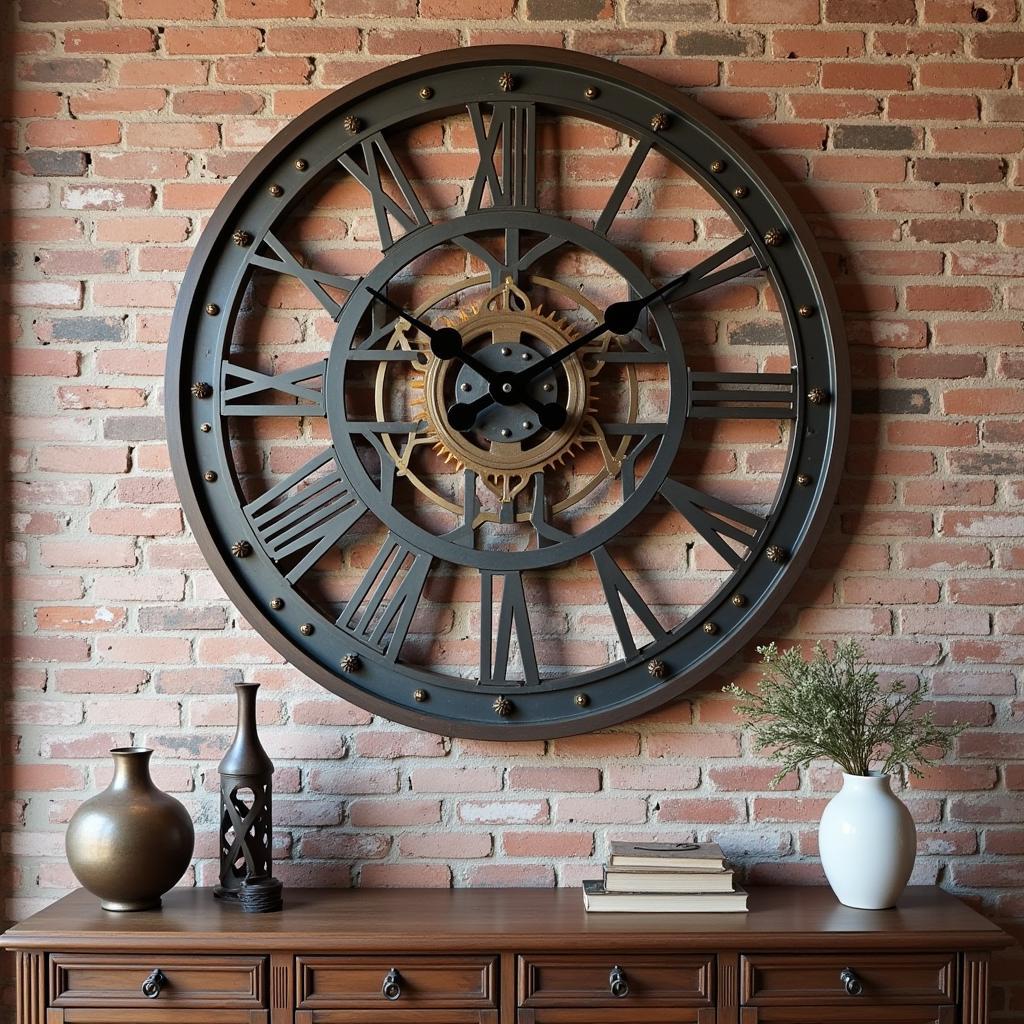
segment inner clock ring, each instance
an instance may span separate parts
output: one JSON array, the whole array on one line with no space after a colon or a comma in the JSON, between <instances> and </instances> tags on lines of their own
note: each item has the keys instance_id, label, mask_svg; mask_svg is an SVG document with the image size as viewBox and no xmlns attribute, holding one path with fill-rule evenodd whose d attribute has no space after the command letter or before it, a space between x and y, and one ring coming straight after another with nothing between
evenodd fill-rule
<instances>
[{"instance_id":1,"label":"inner clock ring","mask_svg":"<svg viewBox=\"0 0 1024 1024\"><path fill-rule=\"evenodd\" d=\"M668 475L685 428L686 417L677 412L645 430L642 423L633 428L647 450L648 466L629 494L611 512L582 533L570 534L549 528L543 545L515 551L469 547L456 536L435 533L409 518L393 501L390 489L366 463L365 446L374 449L379 460L391 459L393 452L367 421L351 418L346 397L349 375L361 358L361 326L369 321L374 292L382 292L391 280L403 274L414 260L442 244L476 242L478 238L507 228L507 214L497 210L488 210L415 230L399 239L347 300L339 320L328 361L324 387L329 427L338 464L348 483L384 525L415 548L453 564L493 571L541 569L564 564L609 542L648 507ZM621 279L632 294L645 295L653 291L653 284L628 256L608 239L584 226L544 213L522 213L523 229L570 244L600 258ZM687 373L682 344L673 315L665 304L657 301L650 306L650 317L662 345L669 395L685 395ZM531 520L536 510L515 515L518 521ZM571 361L583 365L576 355L559 365L561 370ZM438 318L438 328L453 322Z\"/></svg>"}]
</instances>

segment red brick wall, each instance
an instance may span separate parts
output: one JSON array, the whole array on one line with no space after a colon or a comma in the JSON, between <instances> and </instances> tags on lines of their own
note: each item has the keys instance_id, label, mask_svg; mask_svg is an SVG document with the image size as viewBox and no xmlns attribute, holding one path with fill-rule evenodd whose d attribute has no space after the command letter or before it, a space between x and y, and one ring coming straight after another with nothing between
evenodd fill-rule
<instances>
[{"instance_id":1,"label":"red brick wall","mask_svg":"<svg viewBox=\"0 0 1024 1024\"><path fill-rule=\"evenodd\" d=\"M811 771L769 793L770 768L752 751L714 683L667 711L595 736L513 746L440 739L378 721L298 680L223 600L180 519L163 438L161 379L169 315L192 244L229 181L276 128L320 96L366 71L411 54L457 45L515 40L598 52L684 88L765 150L811 220L835 270L850 333L857 406L844 490L812 572L773 630L780 639L858 635L881 667L931 683L944 717L971 723L950 760L904 794L920 825L919 882L939 881L1002 920L1024 919L1024 704L1018 679L1023 653L1024 356L1024 101L1020 94L1024 36L1013 0L405 0L20 0L17 30L2 39L15 80L5 130L13 243L3 249L15 309L10 320L12 514L7 544L14 664L4 753L3 860L9 919L35 911L74 884L61 853L64 824L82 797L106 783L106 749L134 740L157 748L157 780L186 800L200 824L196 878L213 880L215 764L232 720L230 682L243 677L262 681L264 735L278 763L279 874L290 884L575 884L604 853L609 835L638 828L675 835L721 836L754 880L819 882L814 822L836 781L830 770ZM996 1018L1024 1014L1021 965L1007 956L997 970Z\"/></svg>"}]
</instances>

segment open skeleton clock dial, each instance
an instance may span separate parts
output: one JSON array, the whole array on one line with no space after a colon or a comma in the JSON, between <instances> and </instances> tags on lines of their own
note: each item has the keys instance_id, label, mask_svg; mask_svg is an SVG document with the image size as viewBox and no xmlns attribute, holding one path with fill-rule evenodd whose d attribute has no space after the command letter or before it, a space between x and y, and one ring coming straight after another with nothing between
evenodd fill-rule
<instances>
[{"instance_id":1,"label":"open skeleton clock dial","mask_svg":"<svg viewBox=\"0 0 1024 1024\"><path fill-rule=\"evenodd\" d=\"M452 735L515 739L571 734L622 721L669 700L705 677L753 637L805 565L834 497L846 436L848 372L834 294L809 230L768 170L731 131L666 86L597 58L541 48L481 47L426 56L376 72L318 103L274 138L232 185L196 247L175 311L167 374L167 410L174 471L188 519L213 570L246 619L296 667L342 697L393 720Z\"/></svg>"}]
</instances>

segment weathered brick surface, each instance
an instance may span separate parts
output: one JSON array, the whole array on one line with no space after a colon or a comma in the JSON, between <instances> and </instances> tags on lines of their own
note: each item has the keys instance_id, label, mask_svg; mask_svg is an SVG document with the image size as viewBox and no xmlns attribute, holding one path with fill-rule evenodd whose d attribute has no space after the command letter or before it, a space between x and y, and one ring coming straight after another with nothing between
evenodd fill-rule
<instances>
[{"instance_id":1,"label":"weathered brick surface","mask_svg":"<svg viewBox=\"0 0 1024 1024\"><path fill-rule=\"evenodd\" d=\"M804 581L772 625L780 641L857 635L892 677L929 680L940 716L971 723L953 755L908 791L922 831L919 880L937 880L1008 923L1024 920L1024 689L1024 577L1024 390L1024 193L1021 11L1014 0L315 0L23 0L5 5L18 30L4 41L13 75L4 135L13 217L3 259L9 272L9 396L11 656L0 773L6 918L17 919L57 897L71 882L62 858L62 828L76 805L108 779L107 748L133 741L153 745L165 785L184 795L200 826L199 882L214 879L215 764L230 735L232 681L262 682L264 735L279 766L281 875L288 884L439 885L579 884L617 835L718 836L754 879L819 883L813 822L836 781L834 771L800 772L769 793L769 765L751 751L718 685L755 674L743 660L672 708L597 735L522 744L451 740L402 729L328 696L285 665L224 600L182 522L164 447L161 377L169 314L190 249L228 183L285 121L337 86L399 58L448 46L501 41L563 46L606 55L688 91L769 155L810 220L835 272L851 339L856 413L840 503ZM663 185L645 241L658 244L657 269L679 266L677 250L709 230L692 189ZM778 328L737 291L720 335L731 354L778 343ZM1024 1011L1023 966L1013 952L995 964L994 1019L1015 1021ZM600 173L603 140L587 141L565 155L573 174ZM438 138L425 142L442 181L464 157ZM289 346L301 339L299 319L280 317L266 343ZM365 238L366 225L320 221L322 239ZM589 607L595 635L608 625L602 609ZM438 205L459 194L438 186Z\"/></svg>"}]
</instances>

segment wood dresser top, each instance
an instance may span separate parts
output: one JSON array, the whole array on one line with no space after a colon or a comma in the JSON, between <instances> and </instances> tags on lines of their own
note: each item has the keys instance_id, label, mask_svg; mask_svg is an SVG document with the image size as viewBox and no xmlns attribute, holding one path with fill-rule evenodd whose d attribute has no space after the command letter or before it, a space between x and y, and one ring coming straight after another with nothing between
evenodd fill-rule
<instances>
[{"instance_id":1,"label":"wood dresser top","mask_svg":"<svg viewBox=\"0 0 1024 1024\"><path fill-rule=\"evenodd\" d=\"M841 906L826 887L751 887L749 913L713 914L586 914L580 889L286 889L284 912L263 915L242 913L239 907L215 901L209 888L171 890L159 911L120 914L101 911L96 898L80 889L10 929L0 941L6 948L84 948L184 950L223 949L223 937L230 934L232 948L241 951L344 949L351 952L435 951L556 950L568 942L575 948L688 949L778 947L781 938L791 949L815 949L826 935L829 946L882 949L996 949L1013 941L1002 930L951 895L935 887L909 887L894 910L864 911Z\"/></svg>"}]
</instances>

